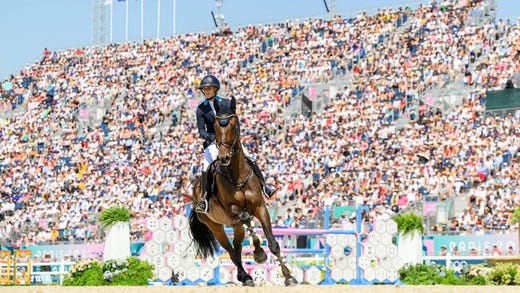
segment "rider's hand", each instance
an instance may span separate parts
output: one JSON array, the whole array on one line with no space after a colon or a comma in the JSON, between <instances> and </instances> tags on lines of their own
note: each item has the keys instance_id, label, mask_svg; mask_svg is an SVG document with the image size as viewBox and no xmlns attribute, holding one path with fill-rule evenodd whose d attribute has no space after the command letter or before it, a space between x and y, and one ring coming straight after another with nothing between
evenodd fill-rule
<instances>
[{"instance_id":1,"label":"rider's hand","mask_svg":"<svg viewBox=\"0 0 520 293\"><path fill-rule=\"evenodd\" d=\"M211 135L213 134L209 135L206 137L206 141L210 143L214 142L215 140L215 135Z\"/></svg>"}]
</instances>

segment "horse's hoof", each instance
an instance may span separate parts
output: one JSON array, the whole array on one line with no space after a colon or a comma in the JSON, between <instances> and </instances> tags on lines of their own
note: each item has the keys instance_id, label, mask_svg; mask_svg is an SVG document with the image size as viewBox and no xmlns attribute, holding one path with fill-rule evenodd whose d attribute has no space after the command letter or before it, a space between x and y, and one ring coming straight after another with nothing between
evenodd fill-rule
<instances>
[{"instance_id":1,"label":"horse's hoof","mask_svg":"<svg viewBox=\"0 0 520 293\"><path fill-rule=\"evenodd\" d=\"M257 253L255 251L254 255L254 259L256 263L261 264L265 263L266 262L268 258L267 255L264 250L261 250L261 251Z\"/></svg>"},{"instance_id":2,"label":"horse's hoof","mask_svg":"<svg viewBox=\"0 0 520 293\"><path fill-rule=\"evenodd\" d=\"M298 284L297 280L293 277L290 277L285 280L285 285L288 286L294 286Z\"/></svg>"},{"instance_id":3,"label":"horse's hoof","mask_svg":"<svg viewBox=\"0 0 520 293\"><path fill-rule=\"evenodd\" d=\"M252 287L256 286L255 285L253 280L246 280L243 284L243 286Z\"/></svg>"}]
</instances>

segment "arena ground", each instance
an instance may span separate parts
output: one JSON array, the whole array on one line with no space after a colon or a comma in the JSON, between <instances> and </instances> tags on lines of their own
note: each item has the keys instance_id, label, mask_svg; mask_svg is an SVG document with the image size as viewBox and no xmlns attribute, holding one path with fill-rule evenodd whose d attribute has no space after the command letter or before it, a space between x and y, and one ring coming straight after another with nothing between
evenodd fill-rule
<instances>
[{"instance_id":1,"label":"arena ground","mask_svg":"<svg viewBox=\"0 0 520 293\"><path fill-rule=\"evenodd\" d=\"M299 285L292 287L268 286L249 288L251 287L233 286L186 286L182 287L166 286L140 287L64 287L48 286L8 287L0 287L0 292L6 292L21 293L25 292L36 293L62 293L68 292L80 293L84 292L123 293L157 292L194 293L204 292L221 293L266 292L289 293L307 293L320 291L320 293L337 292L358 292L361 290L378 293L427 292L450 293L462 292L466 293L481 292L498 292L502 293L515 292L520 292L520 286L420 286L404 286L392 285L360 286L338 285L324 286Z\"/></svg>"}]
</instances>

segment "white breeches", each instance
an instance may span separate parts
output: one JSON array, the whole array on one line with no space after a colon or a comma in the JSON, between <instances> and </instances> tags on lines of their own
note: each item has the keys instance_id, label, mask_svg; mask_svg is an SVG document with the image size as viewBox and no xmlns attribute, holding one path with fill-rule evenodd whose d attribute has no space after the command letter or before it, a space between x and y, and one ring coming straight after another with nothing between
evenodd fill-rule
<instances>
[{"instance_id":1,"label":"white breeches","mask_svg":"<svg viewBox=\"0 0 520 293\"><path fill-rule=\"evenodd\" d=\"M207 171L212 162L217 159L218 154L218 150L215 143L211 143L204 151L204 154L203 171Z\"/></svg>"},{"instance_id":2,"label":"white breeches","mask_svg":"<svg viewBox=\"0 0 520 293\"><path fill-rule=\"evenodd\" d=\"M218 155L218 150L215 143L213 143L207 147L204 151L203 171L207 171L212 162L216 160ZM250 155L244 145L242 145L242 149L244 154L247 158L250 158Z\"/></svg>"}]
</instances>

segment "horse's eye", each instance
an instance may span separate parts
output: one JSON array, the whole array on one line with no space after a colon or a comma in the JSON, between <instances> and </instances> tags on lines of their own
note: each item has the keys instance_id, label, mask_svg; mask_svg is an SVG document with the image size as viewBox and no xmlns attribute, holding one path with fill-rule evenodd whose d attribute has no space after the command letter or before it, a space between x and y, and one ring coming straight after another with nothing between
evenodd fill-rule
<instances>
[{"instance_id":1,"label":"horse's eye","mask_svg":"<svg viewBox=\"0 0 520 293\"><path fill-rule=\"evenodd\" d=\"M218 118L219 125L223 127L227 126L229 124L230 120L230 118L220 118L219 120Z\"/></svg>"}]
</instances>

